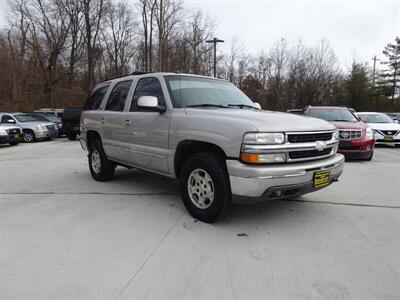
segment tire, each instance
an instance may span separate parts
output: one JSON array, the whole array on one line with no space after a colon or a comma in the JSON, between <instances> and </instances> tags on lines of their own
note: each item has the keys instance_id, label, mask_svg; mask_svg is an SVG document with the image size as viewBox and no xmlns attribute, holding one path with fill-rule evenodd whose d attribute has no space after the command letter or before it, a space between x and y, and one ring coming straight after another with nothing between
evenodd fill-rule
<instances>
[{"instance_id":1,"label":"tire","mask_svg":"<svg viewBox=\"0 0 400 300\"><path fill-rule=\"evenodd\" d=\"M230 210L232 203L232 197L229 179L225 164L222 158L213 153L198 153L189 158L185 163L180 173L180 184L181 196L184 204L189 213L195 218L201 221L209 223L213 222L221 218Z\"/></svg>"},{"instance_id":2,"label":"tire","mask_svg":"<svg viewBox=\"0 0 400 300\"><path fill-rule=\"evenodd\" d=\"M24 130L23 133L23 138L26 143L30 143L35 141L36 139L35 140L35 135L33 131L31 130Z\"/></svg>"},{"instance_id":3,"label":"tire","mask_svg":"<svg viewBox=\"0 0 400 300\"><path fill-rule=\"evenodd\" d=\"M90 145L88 158L89 166L90 171L93 178L97 181L105 181L112 180L114 177L115 169L115 165L112 161L108 160L105 154L102 144L101 140L97 139Z\"/></svg>"},{"instance_id":4,"label":"tire","mask_svg":"<svg viewBox=\"0 0 400 300\"><path fill-rule=\"evenodd\" d=\"M364 159L367 161L371 161L373 157L373 152L371 152L371 154L366 158Z\"/></svg>"},{"instance_id":5,"label":"tire","mask_svg":"<svg viewBox=\"0 0 400 300\"><path fill-rule=\"evenodd\" d=\"M18 142L14 142L10 143L11 146L15 146L18 145Z\"/></svg>"},{"instance_id":6,"label":"tire","mask_svg":"<svg viewBox=\"0 0 400 300\"><path fill-rule=\"evenodd\" d=\"M72 141L72 140L76 140L77 134L73 132L69 132L71 133L68 133L67 138L68 136L68 139Z\"/></svg>"}]
</instances>

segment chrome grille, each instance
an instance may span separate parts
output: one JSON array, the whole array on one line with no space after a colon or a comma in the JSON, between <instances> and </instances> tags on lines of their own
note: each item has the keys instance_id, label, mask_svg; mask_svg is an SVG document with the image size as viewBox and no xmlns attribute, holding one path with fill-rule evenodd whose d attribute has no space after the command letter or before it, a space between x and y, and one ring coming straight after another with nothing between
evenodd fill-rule
<instances>
[{"instance_id":1,"label":"chrome grille","mask_svg":"<svg viewBox=\"0 0 400 300\"><path fill-rule=\"evenodd\" d=\"M321 133L302 133L298 134L292 133L294 134L288 134L288 142L291 143L301 143L308 142L323 141L327 141L332 139L332 132L325 132Z\"/></svg>"},{"instance_id":2,"label":"chrome grille","mask_svg":"<svg viewBox=\"0 0 400 300\"><path fill-rule=\"evenodd\" d=\"M296 151L289 152L289 158L292 159L300 159L316 157L325 156L331 154L332 150L332 148L327 148L321 151L315 150Z\"/></svg>"},{"instance_id":3,"label":"chrome grille","mask_svg":"<svg viewBox=\"0 0 400 300\"><path fill-rule=\"evenodd\" d=\"M339 130L339 133L340 139L349 140L359 138L361 138L362 134L361 130Z\"/></svg>"},{"instance_id":4,"label":"chrome grille","mask_svg":"<svg viewBox=\"0 0 400 300\"><path fill-rule=\"evenodd\" d=\"M385 135L391 135L393 136L398 134L400 132L396 130L381 130L381 132Z\"/></svg>"},{"instance_id":5,"label":"chrome grille","mask_svg":"<svg viewBox=\"0 0 400 300\"><path fill-rule=\"evenodd\" d=\"M55 130L56 129L56 125L46 125L47 130Z\"/></svg>"},{"instance_id":6,"label":"chrome grille","mask_svg":"<svg viewBox=\"0 0 400 300\"><path fill-rule=\"evenodd\" d=\"M11 129L7 130L8 135L12 136L13 135L18 134L20 133L20 129L16 129L18 128L14 129Z\"/></svg>"}]
</instances>

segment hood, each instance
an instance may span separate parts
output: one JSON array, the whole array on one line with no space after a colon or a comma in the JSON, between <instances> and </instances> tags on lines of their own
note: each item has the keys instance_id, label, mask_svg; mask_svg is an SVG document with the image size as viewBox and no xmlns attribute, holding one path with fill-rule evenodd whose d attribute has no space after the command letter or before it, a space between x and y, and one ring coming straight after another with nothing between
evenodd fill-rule
<instances>
[{"instance_id":1,"label":"hood","mask_svg":"<svg viewBox=\"0 0 400 300\"><path fill-rule=\"evenodd\" d=\"M400 129L400 124L394 123L368 123L368 124L372 129L381 130L386 130L399 131Z\"/></svg>"},{"instance_id":2,"label":"hood","mask_svg":"<svg viewBox=\"0 0 400 300\"><path fill-rule=\"evenodd\" d=\"M356 129L361 130L367 128L368 126L366 123L362 122L353 122L355 123L349 122L332 122L332 124L336 126L339 129Z\"/></svg>"},{"instance_id":3,"label":"hood","mask_svg":"<svg viewBox=\"0 0 400 300\"><path fill-rule=\"evenodd\" d=\"M56 124L52 122L40 121L31 121L29 122L23 122L19 123L23 126L23 125L28 126L45 125L45 126L48 125L54 125Z\"/></svg>"},{"instance_id":4,"label":"hood","mask_svg":"<svg viewBox=\"0 0 400 300\"><path fill-rule=\"evenodd\" d=\"M13 129L19 129L19 127L14 125L2 124L0 125L0 129L6 130Z\"/></svg>"},{"instance_id":5,"label":"hood","mask_svg":"<svg viewBox=\"0 0 400 300\"><path fill-rule=\"evenodd\" d=\"M189 115L198 116L203 115L209 118L219 118L224 119L228 122L241 122L255 127L261 132L285 132L292 131L296 132L305 131L315 131L332 130L336 128L333 125L323 120L294 114L270 111L245 109L215 108L186 108L186 113Z\"/></svg>"}]
</instances>

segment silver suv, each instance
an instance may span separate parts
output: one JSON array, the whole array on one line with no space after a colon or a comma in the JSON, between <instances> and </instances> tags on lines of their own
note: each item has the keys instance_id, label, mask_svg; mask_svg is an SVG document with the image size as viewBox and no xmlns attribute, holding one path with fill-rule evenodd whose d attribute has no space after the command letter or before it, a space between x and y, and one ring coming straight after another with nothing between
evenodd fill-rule
<instances>
[{"instance_id":1,"label":"silver suv","mask_svg":"<svg viewBox=\"0 0 400 300\"><path fill-rule=\"evenodd\" d=\"M49 139L54 138L58 136L58 129L56 124L51 122L45 121L41 121L32 114L16 113L0 113L0 124L4 124L13 125L19 127L22 132L24 141L27 142L32 142L36 140L43 139Z\"/></svg>"},{"instance_id":2,"label":"silver suv","mask_svg":"<svg viewBox=\"0 0 400 300\"><path fill-rule=\"evenodd\" d=\"M89 170L96 181L112 180L116 166L133 167L179 179L182 199L189 213L197 219L207 222L216 220L229 210L232 201L243 202L295 197L320 189L339 179L344 165L344 156L337 154L338 142L338 132L334 125L322 120L278 112L264 111L231 83L217 79L199 76L170 73L152 73L139 75L132 75L103 82L96 86L85 104L81 119L81 145L88 152Z\"/></svg>"}]
</instances>

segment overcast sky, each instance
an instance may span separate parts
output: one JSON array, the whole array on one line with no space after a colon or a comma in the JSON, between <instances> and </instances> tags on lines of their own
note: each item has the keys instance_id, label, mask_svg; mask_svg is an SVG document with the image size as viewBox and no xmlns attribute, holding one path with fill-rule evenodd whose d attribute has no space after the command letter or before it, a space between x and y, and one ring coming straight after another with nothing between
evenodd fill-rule
<instances>
[{"instance_id":1,"label":"overcast sky","mask_svg":"<svg viewBox=\"0 0 400 300\"><path fill-rule=\"evenodd\" d=\"M227 42L219 48L229 52L231 40L236 37L245 47L246 51L257 55L262 49L266 50L282 37L286 38L289 43L294 43L300 38L308 45L313 45L323 38L327 40L334 49L342 66L345 68L350 66L353 56L363 61L371 62L371 58L375 55L381 57L382 49L387 42L392 42L396 36L400 36L400 0L382 1L331 0L325 1L315 1L293 0L289 1L247 0L184 0L187 7L198 7L205 11L217 21L217 36ZM0 25L4 26L6 22L6 0L0 0Z\"/></svg>"}]
</instances>

